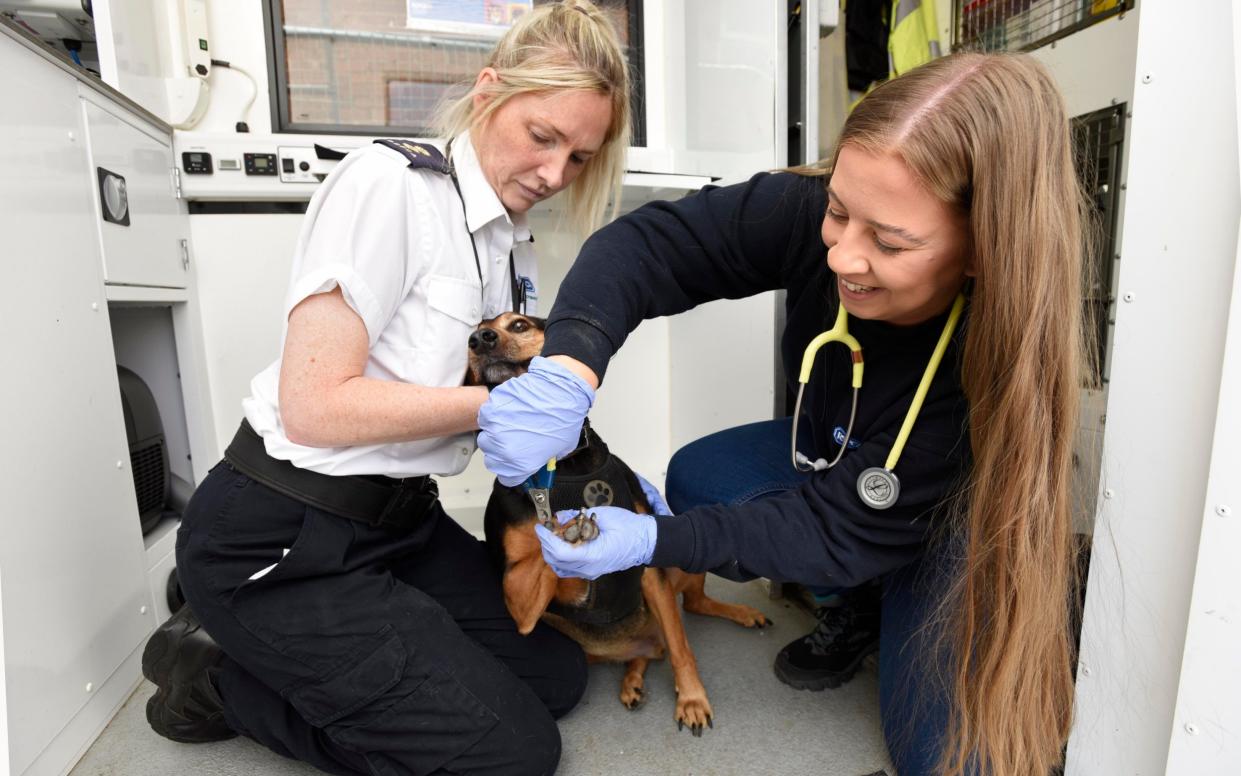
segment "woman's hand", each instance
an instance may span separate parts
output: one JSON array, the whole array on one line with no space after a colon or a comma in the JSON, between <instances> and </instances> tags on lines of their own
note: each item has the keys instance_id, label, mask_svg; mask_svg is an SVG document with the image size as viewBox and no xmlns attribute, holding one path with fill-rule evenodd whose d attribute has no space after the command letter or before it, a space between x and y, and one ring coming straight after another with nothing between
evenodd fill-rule
<instances>
[{"instance_id":1,"label":"woman's hand","mask_svg":"<svg viewBox=\"0 0 1241 776\"><path fill-rule=\"evenodd\" d=\"M672 515L673 513L657 488L635 471L634 474L655 515Z\"/></svg>"},{"instance_id":2,"label":"woman's hand","mask_svg":"<svg viewBox=\"0 0 1241 776\"><path fill-rule=\"evenodd\" d=\"M556 362L542 357L534 357L526 373L498 385L478 412L478 447L483 451L486 468L496 475L501 484L510 487L520 484L554 457L558 459L570 453L578 444L583 421L593 403L594 391L583 379Z\"/></svg>"},{"instance_id":3,"label":"woman's hand","mask_svg":"<svg viewBox=\"0 0 1241 776\"><path fill-rule=\"evenodd\" d=\"M655 517L639 514L619 507L603 506L589 510L600 528L600 534L590 542L574 545L566 542L541 525L535 527L546 562L558 576L595 579L605 574L647 564L653 555L657 532ZM563 523L577 516L578 510L565 510L557 513L557 519Z\"/></svg>"}]
</instances>

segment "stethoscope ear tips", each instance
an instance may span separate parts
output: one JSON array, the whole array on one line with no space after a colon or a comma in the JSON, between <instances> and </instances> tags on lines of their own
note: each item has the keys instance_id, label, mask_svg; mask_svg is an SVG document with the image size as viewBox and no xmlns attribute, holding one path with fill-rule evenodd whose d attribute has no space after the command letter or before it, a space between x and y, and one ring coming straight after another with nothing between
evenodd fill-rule
<instances>
[{"instance_id":1,"label":"stethoscope ear tips","mask_svg":"<svg viewBox=\"0 0 1241 776\"><path fill-rule=\"evenodd\" d=\"M830 465L826 459L821 458L812 462L807 456L798 451L795 456L797 469L804 472L815 471L821 471L827 469Z\"/></svg>"}]
</instances>

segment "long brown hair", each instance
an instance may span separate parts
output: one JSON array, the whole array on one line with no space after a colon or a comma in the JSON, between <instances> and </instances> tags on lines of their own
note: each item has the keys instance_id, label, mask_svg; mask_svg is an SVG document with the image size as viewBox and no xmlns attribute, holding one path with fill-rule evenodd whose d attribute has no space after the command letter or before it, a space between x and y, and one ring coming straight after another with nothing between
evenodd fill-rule
<instances>
[{"instance_id":1,"label":"long brown hair","mask_svg":"<svg viewBox=\"0 0 1241 776\"><path fill-rule=\"evenodd\" d=\"M1046 774L1060 761L1070 726L1073 694L1070 598L1075 571L1071 515L1071 462L1085 354L1081 316L1081 288L1088 209L1075 172L1071 130L1062 98L1046 68L1027 55L962 53L936 60L876 88L852 110L837 145L898 156L930 193L968 216L973 282L963 355L962 382L968 403L972 468L954 504L950 535L962 543L959 574L931 623L938 634L939 659L947 662L946 686L954 709L938 771L956 775L973 766L995 774Z\"/></svg>"},{"instance_id":2,"label":"long brown hair","mask_svg":"<svg viewBox=\"0 0 1241 776\"><path fill-rule=\"evenodd\" d=\"M588 0L567 0L538 7L520 17L495 46L485 65L496 70L498 79L480 88L474 88L441 108L436 123L439 136L451 138L482 124L508 100L521 94L573 89L598 92L610 97L611 121L600 150L590 158L577 180L569 187L567 217L576 230L586 235L601 224L610 199L613 217L619 204L627 150L631 136L630 79L627 60L615 29L608 17ZM474 110L473 97L481 92L490 98L482 110Z\"/></svg>"}]
</instances>

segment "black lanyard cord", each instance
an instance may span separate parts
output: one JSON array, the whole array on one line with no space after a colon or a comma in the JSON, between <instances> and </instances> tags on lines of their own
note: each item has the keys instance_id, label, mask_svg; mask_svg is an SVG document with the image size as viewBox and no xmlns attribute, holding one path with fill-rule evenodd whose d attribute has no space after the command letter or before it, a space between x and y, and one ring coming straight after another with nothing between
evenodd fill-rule
<instances>
[{"instance_id":1,"label":"black lanyard cord","mask_svg":"<svg viewBox=\"0 0 1241 776\"><path fill-rule=\"evenodd\" d=\"M473 253L477 272L480 283L480 292L484 287L483 274L481 270L481 262L473 232L469 229L467 208L461 188L455 170L455 164L452 164L449 173L457 194L462 205L463 219L466 231ZM526 297L524 282L519 284L515 269L513 252L510 248L508 267L509 271L512 308L513 313L525 313ZM451 154L451 140L446 144L446 151Z\"/></svg>"}]
</instances>

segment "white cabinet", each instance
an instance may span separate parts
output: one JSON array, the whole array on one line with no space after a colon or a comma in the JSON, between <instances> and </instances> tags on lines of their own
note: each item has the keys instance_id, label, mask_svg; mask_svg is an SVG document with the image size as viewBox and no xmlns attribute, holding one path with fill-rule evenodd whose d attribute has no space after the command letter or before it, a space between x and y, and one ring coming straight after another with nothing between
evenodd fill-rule
<instances>
[{"instance_id":1,"label":"white cabinet","mask_svg":"<svg viewBox=\"0 0 1241 776\"><path fill-rule=\"evenodd\" d=\"M0 199L1 254L9 293L0 309L0 358L6 367L0 389L5 444L0 446L0 615L0 751L0 772L24 776L65 773L140 680L139 656L146 637L158 623L154 591L162 588L176 520L165 520L157 531L143 537L117 369L127 361L155 391L172 459L169 468L187 482L200 480L215 453L190 273L180 258L180 240L188 236L188 217L170 187L171 137L156 121L0 24ZM97 167L125 177L129 226L103 220Z\"/></svg>"},{"instance_id":2,"label":"white cabinet","mask_svg":"<svg viewBox=\"0 0 1241 776\"><path fill-rule=\"evenodd\" d=\"M171 138L127 111L108 106L102 97L84 87L81 104L85 120L93 185L92 192L100 218L98 222L105 282L115 284L184 288L186 284L188 256L188 220L175 193Z\"/></svg>"},{"instance_id":3,"label":"white cabinet","mask_svg":"<svg viewBox=\"0 0 1241 776\"><path fill-rule=\"evenodd\" d=\"M0 384L0 401L5 409L5 444L0 447L5 509L0 525L0 567L11 772L25 774L71 718L83 709L154 625L149 610L144 558L113 356L109 318L99 262L91 189L85 185L87 154L75 80L0 36L0 96L7 105L20 105L20 124L6 120L0 128L0 162L8 173L0 181L0 209L6 222L5 271L12 291L3 307L3 357L7 376Z\"/></svg>"}]
</instances>

